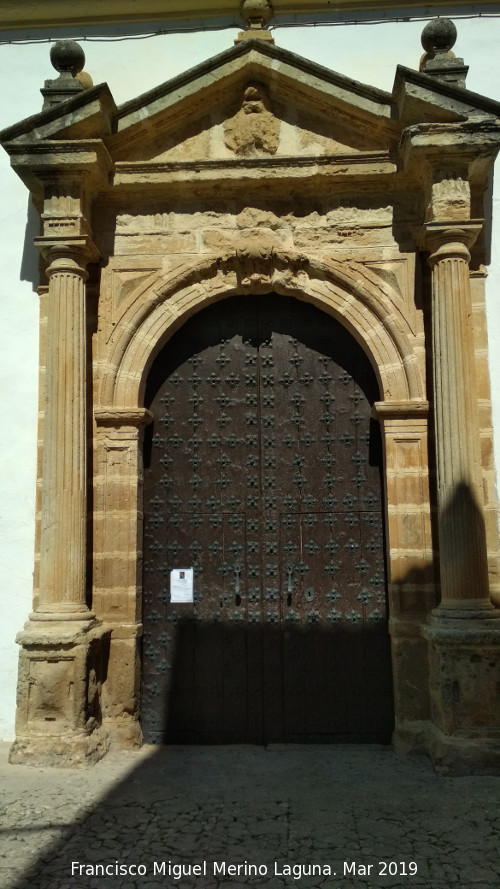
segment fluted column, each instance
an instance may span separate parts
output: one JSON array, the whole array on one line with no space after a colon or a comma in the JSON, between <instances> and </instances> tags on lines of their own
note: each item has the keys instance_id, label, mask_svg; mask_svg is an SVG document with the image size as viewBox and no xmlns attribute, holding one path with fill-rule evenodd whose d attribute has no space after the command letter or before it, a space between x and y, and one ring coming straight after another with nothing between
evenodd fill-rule
<instances>
[{"instance_id":1,"label":"fluted column","mask_svg":"<svg viewBox=\"0 0 500 889\"><path fill-rule=\"evenodd\" d=\"M477 406L471 321L472 314L469 276L470 246L477 236L481 226L467 222L457 226L442 226L432 223L427 224L428 243L433 251L429 259L432 272L432 310L434 401L438 496L438 516L441 586L441 602L438 612L444 617L465 617L492 610L488 589L487 555L481 491L481 470L477 421Z\"/></svg>"},{"instance_id":2,"label":"fluted column","mask_svg":"<svg viewBox=\"0 0 500 889\"><path fill-rule=\"evenodd\" d=\"M66 244L46 247L42 238L39 244L49 262L47 274L49 280L48 301L46 378L40 544L40 585L37 609L30 617L35 620L53 620L57 618L79 620L93 618L86 603L87 445L86 438L86 318L85 283L87 276L85 265L89 258L86 239L78 239L78 243Z\"/></svg>"}]
</instances>

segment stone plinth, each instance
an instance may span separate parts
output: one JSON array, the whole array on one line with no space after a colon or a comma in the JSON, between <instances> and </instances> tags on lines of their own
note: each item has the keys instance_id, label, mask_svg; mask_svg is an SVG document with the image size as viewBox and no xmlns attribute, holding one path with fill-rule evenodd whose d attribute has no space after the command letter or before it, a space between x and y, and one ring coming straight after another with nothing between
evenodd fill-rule
<instances>
[{"instance_id":1,"label":"stone plinth","mask_svg":"<svg viewBox=\"0 0 500 889\"><path fill-rule=\"evenodd\" d=\"M61 766L90 765L99 760L107 751L110 742L107 733L101 726L102 717L100 701L102 684L105 680L109 634L95 622L52 621L36 623L30 621L16 639L21 644L16 725L16 740L11 750L9 761L39 766L52 765Z\"/></svg>"},{"instance_id":2,"label":"stone plinth","mask_svg":"<svg viewBox=\"0 0 500 889\"><path fill-rule=\"evenodd\" d=\"M500 673L500 619L445 621L436 617L423 631L429 643L430 685L432 725L429 732L428 748L437 771L444 774L500 774L500 700L498 694L498 677Z\"/></svg>"}]
</instances>

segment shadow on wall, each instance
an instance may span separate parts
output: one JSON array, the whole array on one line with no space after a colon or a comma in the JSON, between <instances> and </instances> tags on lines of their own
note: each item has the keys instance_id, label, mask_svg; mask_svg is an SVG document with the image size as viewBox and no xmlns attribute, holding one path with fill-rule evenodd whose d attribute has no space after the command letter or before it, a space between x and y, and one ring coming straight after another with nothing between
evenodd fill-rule
<instances>
[{"instance_id":1,"label":"shadow on wall","mask_svg":"<svg viewBox=\"0 0 500 889\"><path fill-rule=\"evenodd\" d=\"M470 486L463 482L456 485L454 492L443 510L440 523L441 552L446 554L447 564L442 566L443 584L448 576L447 587L453 585L455 599L473 599L475 589L487 595L488 585L487 562L487 544L484 517Z\"/></svg>"},{"instance_id":2,"label":"shadow on wall","mask_svg":"<svg viewBox=\"0 0 500 889\"><path fill-rule=\"evenodd\" d=\"M397 756L391 747L368 744L251 745L195 746L188 742L219 741L214 720L228 728L224 740L238 739L242 726L261 726L268 717L269 741L286 718L300 740L305 725L323 741L332 728L331 717L326 734L323 707L350 731L336 734L339 741L378 739L367 725L375 714L388 742L392 725L392 704L380 698L380 682L387 682L387 632L384 624L362 633L354 626L322 631L321 627L283 628L224 627L179 621L168 703L160 730L162 737L188 744L151 747L122 757L133 768L67 828L63 836L44 851L25 873L9 884L9 889L106 889L113 887L194 886L206 889L237 876L231 885L289 885L284 876L274 876L274 861L280 869L285 863L322 861L343 878L343 860L361 858L370 863L396 857L387 849L397 849L397 861L418 861L418 885L450 886L450 863L447 845L436 847L434 838L442 834L442 811L446 811L447 831L474 843L474 830L481 830L482 885L497 885L494 821L500 787L500 778L441 778L434 775L427 758ZM56 773L65 776L68 800L90 772L71 770ZM109 754L93 771L91 785L100 786L94 776L101 774L106 785L115 762ZM259 875L229 872L227 866L248 862L268 869ZM248 692L252 682L256 682L263 701L251 717ZM176 867L205 864L208 874L180 876ZM49 773L26 769L38 789L43 778L50 785ZM234 655L246 651L246 669L234 670ZM491 824L491 867L488 861L484 824ZM63 821L55 802L54 813L44 811L43 820ZM324 695L337 694L336 710L327 706ZM369 885L386 885L388 877L376 874ZM34 810L29 825L19 831L36 831ZM227 869L214 874L214 862ZM128 868L143 867L139 874Z\"/></svg>"},{"instance_id":3,"label":"shadow on wall","mask_svg":"<svg viewBox=\"0 0 500 889\"><path fill-rule=\"evenodd\" d=\"M424 757L398 757L391 748L372 745L327 745L279 747L163 747L128 755L129 770L87 811L11 885L9 889L98 889L170 887L258 886L284 887L299 879L302 886L362 885L366 882L346 877L343 861L374 865L368 885L385 887L389 875L378 867L380 861L398 861L397 877L392 870L391 886L407 885L409 862L416 862L417 872L411 885L448 889L451 879L456 886L467 860L450 854L450 844L443 839L443 817L446 823L446 835L467 850L467 843L481 849L481 886L494 887L497 877L497 856L495 828L500 782L498 778L438 778ZM307 867L315 861L329 866L330 871L311 880L283 870L297 862ZM68 770L61 800L73 798L82 773ZM110 783L105 760L94 768L109 789ZM42 820L63 820L47 806ZM29 849L31 825L19 833ZM261 869L257 874L245 870L246 863ZM188 870L195 864L202 872L196 876ZM242 866L239 876L227 866ZM40 788L41 776L35 772L34 781ZM42 776L49 789L50 776Z\"/></svg>"},{"instance_id":4,"label":"shadow on wall","mask_svg":"<svg viewBox=\"0 0 500 889\"><path fill-rule=\"evenodd\" d=\"M40 273L39 268L40 256L38 251L34 244L34 238L38 237L40 233L40 216L34 205L32 198L29 196L27 208L27 218L22 259L20 273L20 280L28 282L32 284L33 290L36 290L40 282Z\"/></svg>"}]
</instances>

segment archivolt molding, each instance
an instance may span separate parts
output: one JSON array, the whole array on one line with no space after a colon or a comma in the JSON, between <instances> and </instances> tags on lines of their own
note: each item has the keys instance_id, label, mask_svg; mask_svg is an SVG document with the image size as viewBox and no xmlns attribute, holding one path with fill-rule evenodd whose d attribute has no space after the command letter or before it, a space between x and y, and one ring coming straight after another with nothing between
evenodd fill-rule
<instances>
[{"instance_id":1,"label":"archivolt molding","mask_svg":"<svg viewBox=\"0 0 500 889\"><path fill-rule=\"evenodd\" d=\"M104 355L100 355L101 380L99 408L132 409L142 406L147 373L156 354L173 333L194 313L220 299L243 293L265 293L273 291L311 302L340 321L353 335L368 355L378 379L383 401L420 401L425 397L422 376L411 342L412 336L409 326L386 294L379 278L361 263L355 261L321 260L290 251L275 250L273 246L251 239L224 256L208 256L186 262L160 277L127 312L109 338Z\"/></svg>"}]
</instances>

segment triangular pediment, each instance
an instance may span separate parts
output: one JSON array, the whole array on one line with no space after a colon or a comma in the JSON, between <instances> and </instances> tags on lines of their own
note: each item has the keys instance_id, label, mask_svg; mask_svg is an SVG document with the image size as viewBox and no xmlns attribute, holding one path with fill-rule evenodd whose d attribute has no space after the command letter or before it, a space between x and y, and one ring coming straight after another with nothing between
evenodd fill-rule
<instances>
[{"instance_id":1,"label":"triangular pediment","mask_svg":"<svg viewBox=\"0 0 500 889\"><path fill-rule=\"evenodd\" d=\"M253 41L248 41L171 81L118 108L110 149L115 161L155 160L160 161L216 159L227 157L258 157L347 154L384 149L398 137L398 127L393 117L390 94L364 86L306 61L291 53Z\"/></svg>"},{"instance_id":2,"label":"triangular pediment","mask_svg":"<svg viewBox=\"0 0 500 889\"><path fill-rule=\"evenodd\" d=\"M273 45L256 39L243 42L117 108L106 85L97 86L1 132L0 138L9 152L12 146L42 144L57 140L101 139L112 163L190 163L244 159L315 158L355 158L379 153L391 154L400 142L402 130L415 123L458 123L480 112L482 117L498 116L500 108L496 103L407 68L398 68L392 94L366 86Z\"/></svg>"},{"instance_id":3,"label":"triangular pediment","mask_svg":"<svg viewBox=\"0 0 500 889\"><path fill-rule=\"evenodd\" d=\"M240 79L219 97L219 90L205 90L203 108L194 107L189 101L180 116L158 115L146 132L141 125L128 127L112 140L111 152L115 161L152 161L156 162L218 160L226 158L268 158L334 155L341 155L385 149L394 139L389 122L372 122L362 113L355 118L352 110L306 104L301 96L288 95L274 82L270 82L266 71L242 70Z\"/></svg>"}]
</instances>

